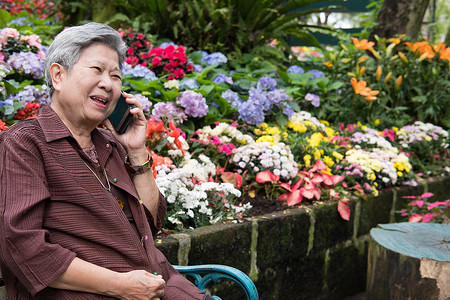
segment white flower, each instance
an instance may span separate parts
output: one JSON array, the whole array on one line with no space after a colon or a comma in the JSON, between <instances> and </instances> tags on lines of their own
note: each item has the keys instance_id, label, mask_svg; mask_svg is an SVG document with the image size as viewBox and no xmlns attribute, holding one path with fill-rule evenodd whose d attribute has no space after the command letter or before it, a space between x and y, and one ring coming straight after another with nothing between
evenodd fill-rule
<instances>
[{"instance_id":1,"label":"white flower","mask_svg":"<svg viewBox=\"0 0 450 300\"><path fill-rule=\"evenodd\" d=\"M164 83L164 87L167 89L180 89L180 82L177 80L170 80Z\"/></svg>"}]
</instances>

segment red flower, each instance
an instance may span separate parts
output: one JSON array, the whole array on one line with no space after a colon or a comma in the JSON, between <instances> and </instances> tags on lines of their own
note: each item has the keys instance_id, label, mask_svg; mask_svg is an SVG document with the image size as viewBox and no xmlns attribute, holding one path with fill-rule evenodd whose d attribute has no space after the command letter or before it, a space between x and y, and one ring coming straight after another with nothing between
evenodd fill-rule
<instances>
[{"instance_id":1,"label":"red flower","mask_svg":"<svg viewBox=\"0 0 450 300\"><path fill-rule=\"evenodd\" d=\"M152 60L152 65L153 67L157 67L157 66L161 65L161 58L157 56L155 57L153 57Z\"/></svg>"}]
</instances>

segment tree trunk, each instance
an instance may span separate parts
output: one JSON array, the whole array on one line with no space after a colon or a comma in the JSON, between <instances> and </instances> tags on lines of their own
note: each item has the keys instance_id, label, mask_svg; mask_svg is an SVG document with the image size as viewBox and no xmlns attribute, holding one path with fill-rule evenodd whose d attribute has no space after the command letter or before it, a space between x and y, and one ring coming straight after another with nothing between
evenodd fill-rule
<instances>
[{"instance_id":1,"label":"tree trunk","mask_svg":"<svg viewBox=\"0 0 450 300\"><path fill-rule=\"evenodd\" d=\"M389 38L394 36L397 34L404 34L414 39L419 34L424 16L430 1L431 0L384 0L383 5L379 14L377 22L378 23L371 34L369 39L374 41L374 35L378 35L380 37Z\"/></svg>"}]
</instances>

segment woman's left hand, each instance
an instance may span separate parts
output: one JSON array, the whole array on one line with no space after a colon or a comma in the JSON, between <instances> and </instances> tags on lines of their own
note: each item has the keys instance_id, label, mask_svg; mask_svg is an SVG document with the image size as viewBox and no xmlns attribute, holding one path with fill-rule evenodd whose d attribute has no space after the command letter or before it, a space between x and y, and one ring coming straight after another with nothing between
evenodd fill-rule
<instances>
[{"instance_id":1,"label":"woman's left hand","mask_svg":"<svg viewBox=\"0 0 450 300\"><path fill-rule=\"evenodd\" d=\"M133 95L123 92L123 96L125 97L128 104L134 104L136 107L130 110L133 117L128 128L123 134L119 134L114 128L108 118L104 122L105 126L110 130L115 137L126 149L129 155L133 156L141 154L144 149L145 151L145 145L147 122L146 118L144 114L142 105Z\"/></svg>"}]
</instances>

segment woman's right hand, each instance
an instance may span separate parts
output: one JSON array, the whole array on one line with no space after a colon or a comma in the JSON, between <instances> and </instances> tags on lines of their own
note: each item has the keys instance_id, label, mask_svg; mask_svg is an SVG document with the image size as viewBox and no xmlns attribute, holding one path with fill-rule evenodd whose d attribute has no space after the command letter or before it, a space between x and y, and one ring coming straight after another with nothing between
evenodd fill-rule
<instances>
[{"instance_id":1,"label":"woman's right hand","mask_svg":"<svg viewBox=\"0 0 450 300\"><path fill-rule=\"evenodd\" d=\"M130 272L122 273L118 273L117 281L113 284L116 285L116 291L115 295L118 299L129 300L158 300L164 295L165 283L161 275L155 275L143 270L135 270Z\"/></svg>"}]
</instances>

